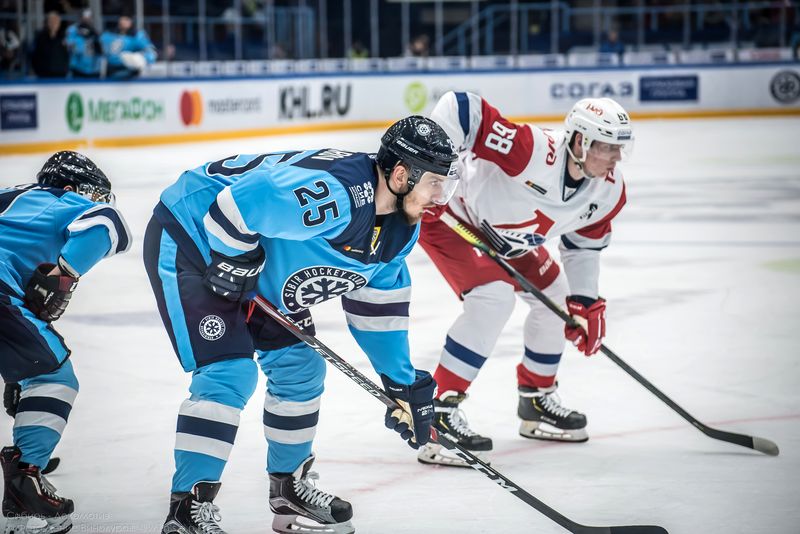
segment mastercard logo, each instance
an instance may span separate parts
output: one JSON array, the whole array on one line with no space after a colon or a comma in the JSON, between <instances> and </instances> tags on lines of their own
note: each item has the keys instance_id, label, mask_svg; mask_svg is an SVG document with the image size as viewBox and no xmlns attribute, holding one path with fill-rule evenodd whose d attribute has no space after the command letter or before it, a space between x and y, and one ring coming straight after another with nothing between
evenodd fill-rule
<instances>
[{"instance_id":1,"label":"mastercard logo","mask_svg":"<svg viewBox=\"0 0 800 534\"><path fill-rule=\"evenodd\" d=\"M198 90L192 91L183 91L180 101L180 108L181 118L185 126L196 126L200 124L202 120L203 109L201 96Z\"/></svg>"}]
</instances>

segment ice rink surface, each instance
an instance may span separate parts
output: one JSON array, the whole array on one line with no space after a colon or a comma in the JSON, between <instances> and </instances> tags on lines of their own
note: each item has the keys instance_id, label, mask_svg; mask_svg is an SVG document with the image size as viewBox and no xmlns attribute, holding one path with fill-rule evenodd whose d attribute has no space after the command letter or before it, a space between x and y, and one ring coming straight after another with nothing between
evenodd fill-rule
<instances>
[{"instance_id":1,"label":"ice rink surface","mask_svg":"<svg viewBox=\"0 0 800 534\"><path fill-rule=\"evenodd\" d=\"M602 257L601 294L608 299L608 346L701 421L718 428L773 439L781 448L780 457L770 457L702 435L601 354L587 359L568 347L559 372L563 404L588 414L590 440L582 445L529 441L517 435L515 366L522 352L521 327L526 311L522 301L463 406L473 428L494 438L493 465L531 493L575 521L593 525L660 524L674 534L800 534L800 136L800 120L777 118L639 122L633 160L624 166L629 202L614 224L614 239ZM83 278L68 311L56 325L69 344L82 388L57 454L63 463L50 480L76 503L74 532L158 532L167 512L177 409L187 394L188 376L181 371L157 314L141 260L143 231L161 190L175 180L182 170L233 154L322 147L376 151L380 131L363 131L118 150L85 150L107 172L136 241L130 253L104 261ZM383 406L334 369L329 369L315 447L321 488L352 501L357 533L557 533L566 531L471 469L430 468L416 462L415 453L383 426ZM218 499L225 529L231 533L271 533L262 424L264 377L246 409ZM420 248L409 260L413 281L411 344L415 366L433 370L447 330L461 306ZM374 373L348 332L338 300L313 308L319 338L371 377ZM0 186L31 182L47 155L0 158ZM0 428L3 445L10 443L11 419Z\"/></svg>"}]
</instances>

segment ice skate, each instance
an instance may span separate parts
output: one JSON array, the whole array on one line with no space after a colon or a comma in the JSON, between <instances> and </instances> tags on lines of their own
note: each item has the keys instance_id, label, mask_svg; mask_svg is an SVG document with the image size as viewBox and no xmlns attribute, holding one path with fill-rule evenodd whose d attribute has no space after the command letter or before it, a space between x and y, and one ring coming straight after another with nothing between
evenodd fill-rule
<instances>
[{"instance_id":1,"label":"ice skate","mask_svg":"<svg viewBox=\"0 0 800 534\"><path fill-rule=\"evenodd\" d=\"M556 441L577 442L584 442L588 440L588 435L586 431L586 418L584 414L562 406L555 392L556 386L548 388L541 388L519 387L519 394L518 415L522 420L519 431L520 435L527 438Z\"/></svg>"},{"instance_id":2,"label":"ice skate","mask_svg":"<svg viewBox=\"0 0 800 534\"><path fill-rule=\"evenodd\" d=\"M312 481L318 479L317 473L309 471L316 456L312 454L292 473L270 473L270 508L274 515L272 527L275 532L291 534L353 534L355 530L350 521L352 517L352 508L350 503L317 488Z\"/></svg>"},{"instance_id":3,"label":"ice skate","mask_svg":"<svg viewBox=\"0 0 800 534\"><path fill-rule=\"evenodd\" d=\"M221 518L218 506L214 505L213 501L219 490L221 483L217 482L197 482L190 493L173 493L171 497L170 510L162 530L162 534L225 534L219 525Z\"/></svg>"},{"instance_id":4,"label":"ice skate","mask_svg":"<svg viewBox=\"0 0 800 534\"><path fill-rule=\"evenodd\" d=\"M56 496L54 487L45 480L37 466L20 463L21 453L19 447L4 447L0 453L5 484L2 511L7 520L4 532L8 534L62 534L67 532L73 527L70 515L74 510L73 501Z\"/></svg>"},{"instance_id":5,"label":"ice skate","mask_svg":"<svg viewBox=\"0 0 800 534\"><path fill-rule=\"evenodd\" d=\"M476 456L485 461L493 446L491 438L482 436L470 429L463 411L458 407L467 397L467 393L458 393L454 391L446 391L434 400L435 415L434 426L456 439L457 442ZM447 449L436 443L428 443L418 452L418 462L426 464L433 464L457 467L470 467L466 462Z\"/></svg>"}]
</instances>

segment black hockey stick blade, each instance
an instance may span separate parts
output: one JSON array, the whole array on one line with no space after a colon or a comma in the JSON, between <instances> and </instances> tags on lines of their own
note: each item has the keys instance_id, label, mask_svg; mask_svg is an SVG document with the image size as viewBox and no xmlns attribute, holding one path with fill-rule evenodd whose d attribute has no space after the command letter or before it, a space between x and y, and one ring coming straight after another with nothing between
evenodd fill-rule
<instances>
[{"instance_id":1,"label":"black hockey stick blade","mask_svg":"<svg viewBox=\"0 0 800 534\"><path fill-rule=\"evenodd\" d=\"M51 457L44 469L40 472L45 475L52 473L59 466L60 462L60 457Z\"/></svg>"},{"instance_id":2,"label":"black hockey stick blade","mask_svg":"<svg viewBox=\"0 0 800 534\"><path fill-rule=\"evenodd\" d=\"M463 447L455 439L431 427L431 439L454 452L471 467L485 476L527 504L574 534L668 534L662 527L652 526L592 527L579 524L564 516L535 497ZM254 301L259 308L315 351L328 362L341 371L386 406L393 409L398 408L398 404L371 380L356 369L340 356L321 342L314 336L308 334L290 318L281 313L275 306L260 296L255 296Z\"/></svg>"},{"instance_id":3,"label":"black hockey stick blade","mask_svg":"<svg viewBox=\"0 0 800 534\"><path fill-rule=\"evenodd\" d=\"M658 526L651 526L647 525L645 526L613 526L608 529L610 534L668 534L668 531L662 527ZM591 532L597 532L596 530Z\"/></svg>"},{"instance_id":4,"label":"black hockey stick blade","mask_svg":"<svg viewBox=\"0 0 800 534\"><path fill-rule=\"evenodd\" d=\"M623 360L603 343L599 350L638 382L666 404L687 421L706 435L715 439L746 447L771 456L778 456L779 448L775 443L768 439L718 430L708 426L698 420L681 407ZM456 233L471 245L485 253L491 258L513 278L517 281L524 291L533 295L549 309L558 316L571 327L579 326L576 321L526 278L471 231L450 214L446 212L441 215L441 220Z\"/></svg>"},{"instance_id":5,"label":"black hockey stick blade","mask_svg":"<svg viewBox=\"0 0 800 534\"><path fill-rule=\"evenodd\" d=\"M777 444L768 439L719 430L708 426L695 418L640 374L604 344L600 346L600 351L638 382L666 404L687 421L706 435L712 438L749 448L771 456L776 456L780 453Z\"/></svg>"}]
</instances>

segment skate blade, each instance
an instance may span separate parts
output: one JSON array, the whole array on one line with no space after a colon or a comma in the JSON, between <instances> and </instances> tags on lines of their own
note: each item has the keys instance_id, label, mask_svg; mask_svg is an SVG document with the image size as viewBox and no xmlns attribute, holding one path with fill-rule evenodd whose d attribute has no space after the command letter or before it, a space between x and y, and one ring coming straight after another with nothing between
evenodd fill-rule
<instances>
[{"instance_id":1,"label":"skate blade","mask_svg":"<svg viewBox=\"0 0 800 534\"><path fill-rule=\"evenodd\" d=\"M50 518L40 518L28 516L18 517L11 517L7 519L4 534L63 534L71 530L72 526L72 521L69 515Z\"/></svg>"},{"instance_id":2,"label":"skate blade","mask_svg":"<svg viewBox=\"0 0 800 534\"><path fill-rule=\"evenodd\" d=\"M429 443L422 448L418 454L417 458L420 463L431 465L441 465L451 467L459 467L470 468L471 466L453 452L445 448L438 444L433 444ZM486 463L490 464L488 457L488 451L469 451L475 456Z\"/></svg>"},{"instance_id":3,"label":"skate blade","mask_svg":"<svg viewBox=\"0 0 800 534\"><path fill-rule=\"evenodd\" d=\"M317 523L310 519L300 516L299 515L274 515L272 526L273 531L288 534L352 534L356 531L349 520L341 523L331 524L325 524ZM304 522L299 522L300 518Z\"/></svg>"},{"instance_id":4,"label":"skate blade","mask_svg":"<svg viewBox=\"0 0 800 534\"><path fill-rule=\"evenodd\" d=\"M588 434L585 428L579 429L560 429L547 423L534 421L523 421L520 423L519 434L526 438L552 441L571 442L584 442L589 439Z\"/></svg>"}]
</instances>

